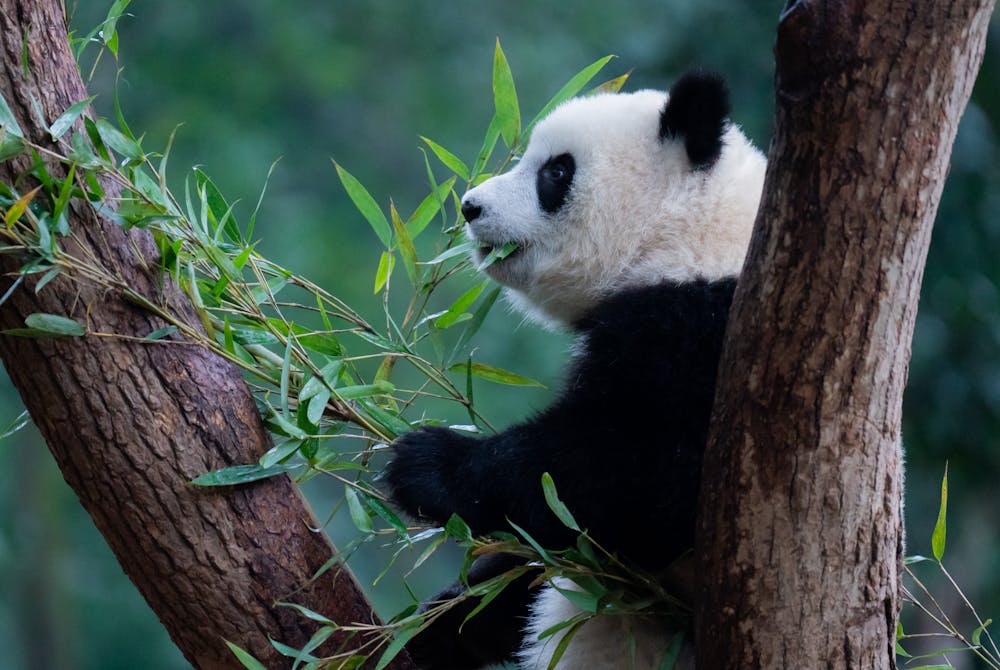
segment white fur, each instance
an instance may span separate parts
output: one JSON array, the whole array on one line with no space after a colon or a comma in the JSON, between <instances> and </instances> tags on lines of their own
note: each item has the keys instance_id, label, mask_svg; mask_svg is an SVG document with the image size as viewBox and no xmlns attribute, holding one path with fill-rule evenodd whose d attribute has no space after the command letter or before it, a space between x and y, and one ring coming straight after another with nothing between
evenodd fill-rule
<instances>
[{"instance_id":1,"label":"white fur","mask_svg":"<svg viewBox=\"0 0 1000 670\"><path fill-rule=\"evenodd\" d=\"M608 614L590 619L577 630L559 661L558 668L581 670L601 669L606 670L638 670L657 669L661 667L674 633L656 618L631 615ZM567 633L567 628L540 640L539 635L549 628L568 620L581 612L554 588L549 587L541 591L534 604L532 616L526 628L526 642L518 657L524 670L546 670L559 643ZM672 670L694 670L694 649L685 642ZM564 579L559 579L560 588L576 589L575 585Z\"/></svg>"},{"instance_id":2,"label":"white fur","mask_svg":"<svg viewBox=\"0 0 1000 670\"><path fill-rule=\"evenodd\" d=\"M486 269L488 274L514 290L514 302L530 313L569 324L602 298L624 287L654 284L665 280L716 279L740 273L759 202L765 166L764 158L735 126L729 126L724 135L725 146L718 162L707 170L691 170L682 139L659 141L660 114L668 98L667 93L646 90L628 94L606 94L574 99L561 105L535 127L525 154L512 170L481 183L462 199L482 208L482 214L467 226L470 237L486 244L520 243L518 253ZM575 158L576 170L567 200L559 211L550 215L540 208L536 191L536 172L548 159L568 152Z\"/></svg>"}]
</instances>

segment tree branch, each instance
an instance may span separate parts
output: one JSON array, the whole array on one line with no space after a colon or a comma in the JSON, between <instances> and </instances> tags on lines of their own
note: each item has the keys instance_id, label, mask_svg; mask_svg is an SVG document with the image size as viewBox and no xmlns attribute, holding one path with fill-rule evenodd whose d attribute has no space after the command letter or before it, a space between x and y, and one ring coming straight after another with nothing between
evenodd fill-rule
<instances>
[{"instance_id":1,"label":"tree branch","mask_svg":"<svg viewBox=\"0 0 1000 670\"><path fill-rule=\"evenodd\" d=\"M67 480L131 578L187 658L195 667L242 668L223 643L225 638L245 648L270 667L278 667L281 659L267 638L302 647L316 627L277 601L292 600L344 624L374 622L375 616L348 570L335 567L313 582L316 573L335 553L295 486L285 476L234 489L201 489L187 484L194 476L228 465L253 462L271 443L239 370L198 347L141 343L121 338L76 338L42 339L0 336L0 356ZM87 94L68 44L62 4L59 0L0 0L0 89L28 139L40 145L51 142L45 127ZM76 252L114 269L133 288L159 300L188 324L198 324L196 314L182 293L156 269L157 250L149 234L136 230L127 231L97 216L93 208L75 201L70 217L74 236L62 240ZM23 327L25 316L39 311L72 317L94 330L141 338L165 325L116 294L58 277L36 294L34 278L28 277L0 308L0 328ZM25 259L0 254L0 296L10 287ZM25 154L0 165L0 180L12 185L32 164ZM118 190L107 182L107 203L113 205ZM403 655L391 667L413 668ZM65 167L50 164L50 172L65 177Z\"/></svg>"},{"instance_id":2,"label":"tree branch","mask_svg":"<svg viewBox=\"0 0 1000 670\"><path fill-rule=\"evenodd\" d=\"M703 474L697 557L705 565L698 614L699 668L894 668L894 638L899 606L899 574L902 551L902 467L899 443L901 403L923 266L955 132L981 61L992 0L789 2L780 20L776 50L777 111L764 195L751 248L732 311Z\"/></svg>"}]
</instances>

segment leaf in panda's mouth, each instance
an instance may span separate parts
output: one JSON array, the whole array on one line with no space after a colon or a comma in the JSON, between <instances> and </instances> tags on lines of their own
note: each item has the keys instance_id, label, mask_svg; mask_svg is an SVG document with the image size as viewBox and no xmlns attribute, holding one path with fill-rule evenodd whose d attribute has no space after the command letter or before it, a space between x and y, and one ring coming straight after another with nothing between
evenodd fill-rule
<instances>
[{"instance_id":1,"label":"leaf in panda's mouth","mask_svg":"<svg viewBox=\"0 0 1000 670\"><path fill-rule=\"evenodd\" d=\"M481 251L489 250L478 267L478 271L482 271L486 268L495 263L501 261L517 251L522 246L517 242L509 242L501 246L481 245Z\"/></svg>"}]
</instances>

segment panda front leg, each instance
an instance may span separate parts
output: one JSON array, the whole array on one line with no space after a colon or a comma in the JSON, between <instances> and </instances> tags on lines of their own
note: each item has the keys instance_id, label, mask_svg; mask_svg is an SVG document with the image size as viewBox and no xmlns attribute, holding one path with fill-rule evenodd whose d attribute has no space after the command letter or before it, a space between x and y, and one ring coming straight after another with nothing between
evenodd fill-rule
<instances>
[{"instance_id":1,"label":"panda front leg","mask_svg":"<svg viewBox=\"0 0 1000 670\"><path fill-rule=\"evenodd\" d=\"M383 474L393 502L410 516L444 525L453 513L462 518L475 535L481 535L496 531L511 531L511 520L545 546L568 546L575 540L573 535L546 506L540 476L549 471L557 482L571 479L567 469L574 467L572 459L560 457L565 452L558 444L575 439L552 425L556 420L551 411L532 421L514 426L496 435L485 438L471 437L446 428L427 427L405 434L392 444L394 455Z\"/></svg>"},{"instance_id":2,"label":"panda front leg","mask_svg":"<svg viewBox=\"0 0 1000 670\"><path fill-rule=\"evenodd\" d=\"M545 463L537 451L544 432L538 423L516 426L490 438L475 438L442 428L424 428L406 434L393 443L394 457L384 473L393 502L409 515L443 525L454 513L461 517L476 535L498 530L511 530L507 518L528 520L533 532L538 530L530 520L539 517L538 506L545 507L540 480ZM467 622L466 618L481 600L473 597L450 607L407 645L412 657L423 670L469 670L514 659L522 645L524 631L538 587L529 588L536 575L530 572L515 579L488 606ZM472 586L524 564L524 559L496 553L479 558L471 568L467 580ZM467 586L457 582L431 599L425 610L440 602L462 597Z\"/></svg>"}]
</instances>

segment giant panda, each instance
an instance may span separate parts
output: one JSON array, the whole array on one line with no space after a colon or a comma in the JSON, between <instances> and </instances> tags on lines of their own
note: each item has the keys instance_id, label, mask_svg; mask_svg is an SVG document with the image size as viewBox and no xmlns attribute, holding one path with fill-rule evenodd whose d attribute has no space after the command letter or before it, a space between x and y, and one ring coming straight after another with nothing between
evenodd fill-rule
<instances>
[{"instance_id":1,"label":"giant panda","mask_svg":"<svg viewBox=\"0 0 1000 670\"><path fill-rule=\"evenodd\" d=\"M491 250L515 241L518 249L484 271L507 288L511 301L532 317L575 332L572 360L559 399L539 414L490 437L475 437L439 427L425 427L398 438L384 476L393 501L410 515L441 524L457 513L477 535L510 529L512 521L546 548L569 547L576 538L546 506L540 476L550 472L563 502L598 544L646 569L660 572L692 548L700 470L728 312L759 204L766 159L729 120L728 92L721 77L695 70L679 78L668 93L650 90L575 98L560 105L535 127L524 155L510 171L489 179L465 193L461 206L469 237L480 245L475 258L480 262ZM540 641L537 634L578 611L553 587L529 588L530 576L512 585L462 628L469 607L450 612L412 640L410 649L420 665L434 670L472 668L517 657L524 669L546 669L561 634ZM584 625L569 644L557 667L578 670L659 667L672 634L662 622L631 616L599 616ZM468 577L475 584L517 563L508 556L480 558ZM437 598L451 598L463 590L457 585ZM689 647L677 667L693 664Z\"/></svg>"}]
</instances>

